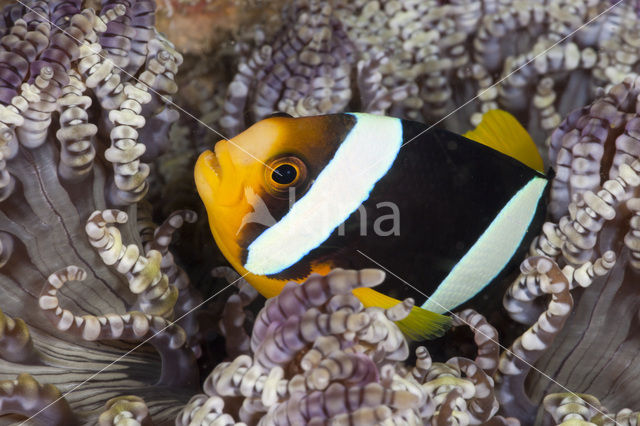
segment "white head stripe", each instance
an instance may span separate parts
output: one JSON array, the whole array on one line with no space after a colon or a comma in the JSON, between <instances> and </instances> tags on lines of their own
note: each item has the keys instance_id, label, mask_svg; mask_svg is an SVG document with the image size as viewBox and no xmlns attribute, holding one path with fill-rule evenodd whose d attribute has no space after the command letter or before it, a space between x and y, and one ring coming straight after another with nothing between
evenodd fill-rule
<instances>
[{"instance_id":1,"label":"white head stripe","mask_svg":"<svg viewBox=\"0 0 640 426\"><path fill-rule=\"evenodd\" d=\"M348 218L368 197L375 184L384 176L393 163L402 143L402 125L400 119L355 113L356 123L337 150L333 158L320 173L306 194L292 206L291 210L276 224L266 230L250 244L245 268L254 274L263 275L275 274L293 265L328 238L336 228Z\"/></svg>"},{"instance_id":2,"label":"white head stripe","mask_svg":"<svg viewBox=\"0 0 640 426\"><path fill-rule=\"evenodd\" d=\"M543 194L548 180L539 177L535 177L517 192L498 214L489 226L476 242L450 272L427 301L421 307L437 313L444 313L447 309L452 309L471 298L492 281L506 265L520 245L524 236L534 217L539 201Z\"/></svg>"}]
</instances>

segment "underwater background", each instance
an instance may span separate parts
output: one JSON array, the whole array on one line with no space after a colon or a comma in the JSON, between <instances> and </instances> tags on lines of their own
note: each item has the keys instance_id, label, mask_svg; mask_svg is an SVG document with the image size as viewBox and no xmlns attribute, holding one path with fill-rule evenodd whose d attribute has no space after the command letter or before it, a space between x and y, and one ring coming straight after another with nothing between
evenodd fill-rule
<instances>
[{"instance_id":1,"label":"underwater background","mask_svg":"<svg viewBox=\"0 0 640 426\"><path fill-rule=\"evenodd\" d=\"M3 0L0 42L0 424L64 425L397 424L464 425L635 425L640 423L640 179L640 8L636 1L557 0L353 1L291 0L287 1ZM215 246L192 176L196 157L224 137L232 137L277 110L296 116L355 111L406 118L461 133L478 125L483 113L498 107L512 113L530 133L553 176L545 223L517 272L457 309L451 332L427 342L408 342L394 323L410 313L410 300L389 309L364 308L350 292L357 287L377 285L383 277L381 271L337 271L290 286L268 302L230 268ZM396 256L413 256L409 247Z\"/></svg>"}]
</instances>

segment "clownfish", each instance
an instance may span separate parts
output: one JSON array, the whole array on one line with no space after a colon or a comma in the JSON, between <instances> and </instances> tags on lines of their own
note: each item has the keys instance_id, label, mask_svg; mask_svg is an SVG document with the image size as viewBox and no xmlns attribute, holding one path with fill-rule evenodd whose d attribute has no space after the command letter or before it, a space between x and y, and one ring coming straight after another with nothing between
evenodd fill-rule
<instances>
[{"instance_id":1,"label":"clownfish","mask_svg":"<svg viewBox=\"0 0 640 426\"><path fill-rule=\"evenodd\" d=\"M278 295L288 281L302 282L312 273L326 274L333 268L359 269L372 267L371 257L421 291L391 277L374 289L360 288L352 291L365 306L391 307L409 296L417 302L407 318L397 323L407 337L416 340L441 336L450 325L450 318L442 314L470 299L502 274L514 258L526 249L543 223L548 180L543 173L543 162L530 136L514 117L500 109L487 112L478 127L463 136L415 122L361 113L347 113L295 118L279 114L262 120L230 140L222 140L199 156L194 172L197 189L207 211L211 231L219 248L234 269L267 298Z\"/></svg>"}]
</instances>

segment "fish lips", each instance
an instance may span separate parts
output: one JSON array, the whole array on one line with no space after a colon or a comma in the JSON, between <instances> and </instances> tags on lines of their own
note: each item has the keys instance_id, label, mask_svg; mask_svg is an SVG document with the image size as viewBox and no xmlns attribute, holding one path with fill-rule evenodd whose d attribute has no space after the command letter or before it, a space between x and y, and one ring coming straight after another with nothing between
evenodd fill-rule
<instances>
[{"instance_id":1,"label":"fish lips","mask_svg":"<svg viewBox=\"0 0 640 426\"><path fill-rule=\"evenodd\" d=\"M200 196L206 204L213 201L215 199L214 195L221 183L221 168L218 160L215 154L211 151L208 150L199 155L194 168L194 177L197 189Z\"/></svg>"},{"instance_id":2,"label":"fish lips","mask_svg":"<svg viewBox=\"0 0 640 426\"><path fill-rule=\"evenodd\" d=\"M222 169L219 162L218 158L214 152L207 150L200 155L198 161L203 161L204 164L220 179L222 175Z\"/></svg>"}]
</instances>

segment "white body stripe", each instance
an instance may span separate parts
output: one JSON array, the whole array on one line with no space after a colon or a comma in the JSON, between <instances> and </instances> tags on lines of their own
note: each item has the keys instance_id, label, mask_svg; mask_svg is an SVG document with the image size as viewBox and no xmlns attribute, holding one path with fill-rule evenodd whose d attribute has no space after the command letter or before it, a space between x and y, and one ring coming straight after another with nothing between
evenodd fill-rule
<instances>
[{"instance_id":1,"label":"white body stripe","mask_svg":"<svg viewBox=\"0 0 640 426\"><path fill-rule=\"evenodd\" d=\"M375 184L384 176L394 162L402 143L402 125L400 119L355 113L356 123L337 150L333 158L320 173L307 193L293 205L289 212L276 224L267 229L249 245L245 268L252 273L260 275L276 274L295 264L309 252L326 240L338 226L346 220L368 197Z\"/></svg>"},{"instance_id":2,"label":"white body stripe","mask_svg":"<svg viewBox=\"0 0 640 426\"><path fill-rule=\"evenodd\" d=\"M539 201L543 194L547 183L546 179L535 177L512 197L476 242L450 272L427 301L421 306L425 309L438 313L444 313L448 310L452 309L471 298L492 281L506 265L520 245L524 236L534 217Z\"/></svg>"}]
</instances>

